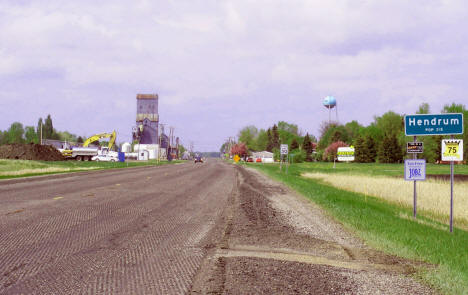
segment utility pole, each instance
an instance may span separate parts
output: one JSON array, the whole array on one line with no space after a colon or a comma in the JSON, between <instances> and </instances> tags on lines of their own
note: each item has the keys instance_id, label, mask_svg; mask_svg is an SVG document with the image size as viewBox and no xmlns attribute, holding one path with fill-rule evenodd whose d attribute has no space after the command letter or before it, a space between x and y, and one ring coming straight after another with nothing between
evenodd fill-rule
<instances>
[{"instance_id":1,"label":"utility pole","mask_svg":"<svg viewBox=\"0 0 468 295\"><path fill-rule=\"evenodd\" d=\"M172 158L172 151L174 144L174 129L176 129L172 126L170 126L169 129L170 130L169 133L169 152L171 155Z\"/></svg>"},{"instance_id":2,"label":"utility pole","mask_svg":"<svg viewBox=\"0 0 468 295\"><path fill-rule=\"evenodd\" d=\"M190 156L192 157L193 156L194 142L192 141L190 141L190 148L189 146L190 152Z\"/></svg>"},{"instance_id":3,"label":"utility pole","mask_svg":"<svg viewBox=\"0 0 468 295\"><path fill-rule=\"evenodd\" d=\"M41 146L43 143L42 139L42 135L43 131L41 130L43 130L42 125L43 127L42 121L41 119L41 123L40 126L41 124L40 129L40 142Z\"/></svg>"},{"instance_id":4,"label":"utility pole","mask_svg":"<svg viewBox=\"0 0 468 295\"><path fill-rule=\"evenodd\" d=\"M159 140L159 144L158 159L158 163L160 162L161 158L162 142L162 136L164 133L164 126L167 124L159 123L160 126L159 131L160 135L159 138L158 142Z\"/></svg>"}]
</instances>

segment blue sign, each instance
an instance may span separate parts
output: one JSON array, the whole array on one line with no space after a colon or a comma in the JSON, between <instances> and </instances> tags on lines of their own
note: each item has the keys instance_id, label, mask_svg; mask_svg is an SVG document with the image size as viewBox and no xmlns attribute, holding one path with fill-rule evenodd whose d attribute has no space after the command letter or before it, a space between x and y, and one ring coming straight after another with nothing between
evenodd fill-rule
<instances>
[{"instance_id":1,"label":"blue sign","mask_svg":"<svg viewBox=\"0 0 468 295\"><path fill-rule=\"evenodd\" d=\"M426 160L424 159L408 159L406 160L405 161L405 180L415 181L416 180L425 180L426 176Z\"/></svg>"},{"instance_id":2,"label":"blue sign","mask_svg":"<svg viewBox=\"0 0 468 295\"><path fill-rule=\"evenodd\" d=\"M405 116L405 133L407 136L428 135L448 135L463 134L463 113L451 113L449 114L427 114L409 115Z\"/></svg>"}]
</instances>

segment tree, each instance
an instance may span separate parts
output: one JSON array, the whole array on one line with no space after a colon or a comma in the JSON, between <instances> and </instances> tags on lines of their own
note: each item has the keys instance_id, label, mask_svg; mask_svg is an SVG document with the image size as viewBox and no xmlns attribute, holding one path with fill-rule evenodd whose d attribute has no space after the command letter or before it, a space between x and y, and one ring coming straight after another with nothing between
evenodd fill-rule
<instances>
[{"instance_id":1,"label":"tree","mask_svg":"<svg viewBox=\"0 0 468 295\"><path fill-rule=\"evenodd\" d=\"M267 150L268 144L268 136L267 131L263 130L265 129L260 129L260 132L259 130L258 135L256 141L256 148L260 151L262 151Z\"/></svg>"},{"instance_id":2,"label":"tree","mask_svg":"<svg viewBox=\"0 0 468 295\"><path fill-rule=\"evenodd\" d=\"M304 138L303 143L303 149L305 152L305 161L309 161L308 162L312 161L313 145L310 138L308 133L307 133Z\"/></svg>"},{"instance_id":3,"label":"tree","mask_svg":"<svg viewBox=\"0 0 468 295\"><path fill-rule=\"evenodd\" d=\"M362 127L357 121L353 120L353 121L346 123L344 126L347 132L348 138L348 142L351 143L359 134Z\"/></svg>"},{"instance_id":4,"label":"tree","mask_svg":"<svg viewBox=\"0 0 468 295\"><path fill-rule=\"evenodd\" d=\"M5 131L1 131L0 129L0 145L2 145L8 143L8 141L7 132Z\"/></svg>"},{"instance_id":5,"label":"tree","mask_svg":"<svg viewBox=\"0 0 468 295\"><path fill-rule=\"evenodd\" d=\"M241 129L238 134L239 142L244 142L249 150L256 150L256 139L258 135L258 129L254 126L252 124Z\"/></svg>"},{"instance_id":6,"label":"tree","mask_svg":"<svg viewBox=\"0 0 468 295\"><path fill-rule=\"evenodd\" d=\"M15 123L12 123L8 131L7 132L7 143L13 144L14 143L23 143L24 141L23 137L24 133L24 129L22 124L18 122L13 122Z\"/></svg>"},{"instance_id":7,"label":"tree","mask_svg":"<svg viewBox=\"0 0 468 295\"><path fill-rule=\"evenodd\" d=\"M53 132L58 136L59 140L64 141L73 142L77 141L77 138L75 134L72 134L66 131L62 131L64 132Z\"/></svg>"},{"instance_id":8,"label":"tree","mask_svg":"<svg viewBox=\"0 0 468 295\"><path fill-rule=\"evenodd\" d=\"M186 148L181 144L180 143L178 149L179 147L179 155L183 155L186 150Z\"/></svg>"},{"instance_id":9,"label":"tree","mask_svg":"<svg viewBox=\"0 0 468 295\"><path fill-rule=\"evenodd\" d=\"M276 124L272 127L271 135L272 137L272 147L275 148L280 148L280 140L278 130L278 128Z\"/></svg>"},{"instance_id":10,"label":"tree","mask_svg":"<svg viewBox=\"0 0 468 295\"><path fill-rule=\"evenodd\" d=\"M349 144L352 142L352 138L349 136L349 132L345 126L341 125L330 124L323 135L320 139L318 146L321 150L327 147L334 142L336 142L341 141Z\"/></svg>"},{"instance_id":11,"label":"tree","mask_svg":"<svg viewBox=\"0 0 468 295\"><path fill-rule=\"evenodd\" d=\"M366 135L365 138L365 143L367 154L367 162L372 163L376 161L377 153L377 148L374 140L372 136L370 135Z\"/></svg>"},{"instance_id":12,"label":"tree","mask_svg":"<svg viewBox=\"0 0 468 295\"><path fill-rule=\"evenodd\" d=\"M364 163L368 162L368 155L367 146L365 142L365 140L363 136L358 136L355 140L354 146L355 148L355 161L360 163Z\"/></svg>"},{"instance_id":13,"label":"tree","mask_svg":"<svg viewBox=\"0 0 468 295\"><path fill-rule=\"evenodd\" d=\"M266 150L270 152L272 152L274 147L273 140L273 138L272 133L270 127L267 131L267 143Z\"/></svg>"},{"instance_id":14,"label":"tree","mask_svg":"<svg viewBox=\"0 0 468 295\"><path fill-rule=\"evenodd\" d=\"M80 136L78 136L77 141L77 143L84 143L84 139Z\"/></svg>"},{"instance_id":15,"label":"tree","mask_svg":"<svg viewBox=\"0 0 468 295\"><path fill-rule=\"evenodd\" d=\"M418 114L429 114L430 112L430 108L428 103L422 103L418 108L417 112L415 113Z\"/></svg>"},{"instance_id":16,"label":"tree","mask_svg":"<svg viewBox=\"0 0 468 295\"><path fill-rule=\"evenodd\" d=\"M290 145L295 139L298 143L302 141L302 138L300 134L298 126L295 124L288 123L284 121L280 121L278 122L278 126L279 142L282 144L286 144Z\"/></svg>"},{"instance_id":17,"label":"tree","mask_svg":"<svg viewBox=\"0 0 468 295\"><path fill-rule=\"evenodd\" d=\"M43 130L40 129L43 128L43 119L41 118L39 118L38 123L36 128L37 140L38 143L41 143L41 135L43 139L44 136L43 135Z\"/></svg>"},{"instance_id":18,"label":"tree","mask_svg":"<svg viewBox=\"0 0 468 295\"><path fill-rule=\"evenodd\" d=\"M48 139L52 139L53 134L54 132L53 125L51 117L51 115L49 114L46 119L43 128L43 138Z\"/></svg>"},{"instance_id":19,"label":"tree","mask_svg":"<svg viewBox=\"0 0 468 295\"><path fill-rule=\"evenodd\" d=\"M26 143L38 143L38 138L34 127L32 126L26 126L25 129L25 137Z\"/></svg>"},{"instance_id":20,"label":"tree","mask_svg":"<svg viewBox=\"0 0 468 295\"><path fill-rule=\"evenodd\" d=\"M379 162L382 163L398 163L402 162L403 158L403 155L401 147L395 134L391 133L387 133L384 138L380 147L379 152Z\"/></svg>"},{"instance_id":21,"label":"tree","mask_svg":"<svg viewBox=\"0 0 468 295\"><path fill-rule=\"evenodd\" d=\"M234 155L240 155L238 156L243 157L247 156L247 147L245 144L245 143L240 142L240 143L233 145L231 149L231 154Z\"/></svg>"},{"instance_id":22,"label":"tree","mask_svg":"<svg viewBox=\"0 0 468 295\"><path fill-rule=\"evenodd\" d=\"M299 145L296 139L293 139L292 144L291 142L290 148L291 150L295 150L299 148Z\"/></svg>"},{"instance_id":23,"label":"tree","mask_svg":"<svg viewBox=\"0 0 468 295\"><path fill-rule=\"evenodd\" d=\"M299 136L298 126L295 124L291 124L284 121L279 121L277 127L279 131L284 131L288 133L290 133L294 135Z\"/></svg>"},{"instance_id":24,"label":"tree","mask_svg":"<svg viewBox=\"0 0 468 295\"><path fill-rule=\"evenodd\" d=\"M306 154L304 150L294 149L295 150L291 150L291 151L289 154L290 161L293 163L300 163L304 162L305 158L306 158Z\"/></svg>"},{"instance_id":25,"label":"tree","mask_svg":"<svg viewBox=\"0 0 468 295\"><path fill-rule=\"evenodd\" d=\"M323 156L323 160L328 161L332 161L336 158L337 154L337 151L339 147L345 147L349 146L345 143L341 141L340 141L330 144L325 150Z\"/></svg>"},{"instance_id":26,"label":"tree","mask_svg":"<svg viewBox=\"0 0 468 295\"><path fill-rule=\"evenodd\" d=\"M388 111L380 117L376 117L374 118L377 129L378 127L381 131L383 136L386 134L392 135L392 134L397 136L398 135L404 131L404 121L402 116L392 111Z\"/></svg>"}]
</instances>

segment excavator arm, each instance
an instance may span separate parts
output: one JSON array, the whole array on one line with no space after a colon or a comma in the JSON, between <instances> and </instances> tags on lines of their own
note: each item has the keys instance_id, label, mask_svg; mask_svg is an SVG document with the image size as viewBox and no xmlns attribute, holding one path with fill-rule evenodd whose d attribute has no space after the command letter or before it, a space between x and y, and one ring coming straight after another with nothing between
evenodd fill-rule
<instances>
[{"instance_id":1,"label":"excavator arm","mask_svg":"<svg viewBox=\"0 0 468 295\"><path fill-rule=\"evenodd\" d=\"M115 143L116 137L116 132L114 131L111 133L103 133L94 135L86 139L87 140L83 143L83 147L86 147L93 142L94 142L103 138L110 138L108 146L109 150L111 150L111 149Z\"/></svg>"}]
</instances>

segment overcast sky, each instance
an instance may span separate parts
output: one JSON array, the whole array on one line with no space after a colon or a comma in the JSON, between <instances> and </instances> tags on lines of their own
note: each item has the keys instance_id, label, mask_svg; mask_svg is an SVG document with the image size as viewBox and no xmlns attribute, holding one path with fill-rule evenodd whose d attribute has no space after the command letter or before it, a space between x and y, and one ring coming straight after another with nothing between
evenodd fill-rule
<instances>
[{"instance_id":1,"label":"overcast sky","mask_svg":"<svg viewBox=\"0 0 468 295\"><path fill-rule=\"evenodd\" d=\"M301 1L297 0L273 1L195 1L116 1L52 1L0 0L0 129L5 130L16 120L28 125L36 125L38 118L51 114L56 129L85 136L114 130L118 131L118 142L129 141L135 121L137 93L158 93L160 122L175 127L175 132L186 146L193 140L196 150L217 151L227 137L236 135L241 127L252 124L265 129L280 120L298 124L301 130L317 135L320 123L328 118L327 110L321 104L326 95L334 95L338 103L339 120L343 123L354 120L366 125L390 109L399 113L414 113L422 102L429 103L433 112L439 112L444 104L454 102L468 104L468 1L393 0L389 1Z\"/></svg>"}]
</instances>

